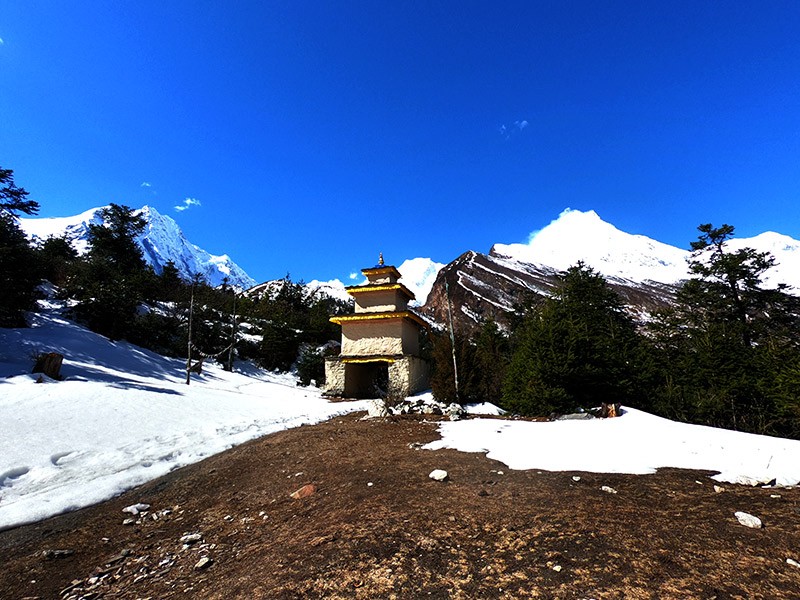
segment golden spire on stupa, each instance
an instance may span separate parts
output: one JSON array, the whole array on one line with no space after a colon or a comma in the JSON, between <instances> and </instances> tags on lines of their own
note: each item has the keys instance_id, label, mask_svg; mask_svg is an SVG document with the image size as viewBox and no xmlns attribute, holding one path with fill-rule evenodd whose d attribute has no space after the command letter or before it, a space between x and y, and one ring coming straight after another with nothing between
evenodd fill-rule
<instances>
[{"instance_id":1,"label":"golden spire on stupa","mask_svg":"<svg viewBox=\"0 0 800 600\"><path fill-rule=\"evenodd\" d=\"M384 260L382 252L380 252L379 255L379 265L382 266L384 265Z\"/></svg>"}]
</instances>

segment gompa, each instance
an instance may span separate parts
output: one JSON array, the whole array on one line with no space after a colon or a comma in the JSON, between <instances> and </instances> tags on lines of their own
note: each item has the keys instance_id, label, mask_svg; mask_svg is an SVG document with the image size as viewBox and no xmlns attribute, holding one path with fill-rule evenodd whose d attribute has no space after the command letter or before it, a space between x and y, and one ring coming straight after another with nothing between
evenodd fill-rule
<instances>
[{"instance_id":1,"label":"gompa","mask_svg":"<svg viewBox=\"0 0 800 600\"><path fill-rule=\"evenodd\" d=\"M408 305L415 295L399 281L401 274L394 266L385 265L381 253L378 266L361 270L367 280L366 284L346 287L347 292L355 299L355 314L334 317L330 320L342 327L341 356L326 359L326 394L330 396L357 398L402 398L428 388L429 363L420 357L420 334L427 326L423 319L410 309Z\"/></svg>"}]
</instances>

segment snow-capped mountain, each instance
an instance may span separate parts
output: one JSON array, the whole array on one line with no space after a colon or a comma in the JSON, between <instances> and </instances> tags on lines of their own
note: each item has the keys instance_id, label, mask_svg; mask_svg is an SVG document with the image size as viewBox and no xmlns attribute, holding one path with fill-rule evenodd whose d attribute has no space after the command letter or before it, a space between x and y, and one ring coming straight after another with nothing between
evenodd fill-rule
<instances>
[{"instance_id":1,"label":"snow-capped mountain","mask_svg":"<svg viewBox=\"0 0 800 600\"><path fill-rule=\"evenodd\" d=\"M594 211L583 212L567 209L559 217L541 230L533 234L527 244L495 244L489 253L495 256L509 258L522 262L542 265L561 271L581 261L608 277L617 277L634 281L654 281L664 283L674 283L689 276L686 262L689 252L640 235L633 235L623 232L600 218Z\"/></svg>"},{"instance_id":2,"label":"snow-capped mountain","mask_svg":"<svg viewBox=\"0 0 800 600\"><path fill-rule=\"evenodd\" d=\"M148 223L145 230L137 241L143 252L145 260L159 274L167 262L172 260L183 277L188 280L200 273L210 285L218 286L226 279L230 285L243 289L253 286L255 282L247 273L226 255L215 256L188 241L178 225L171 217L161 214L153 207L145 206L135 212L142 215ZM28 237L34 241L46 239L51 236L66 236L81 255L87 250L89 225L103 223L100 216L101 206L70 217L42 218L20 218L20 225Z\"/></svg>"},{"instance_id":3,"label":"snow-capped mountain","mask_svg":"<svg viewBox=\"0 0 800 600\"><path fill-rule=\"evenodd\" d=\"M420 306L424 304L432 288L438 273L445 265L434 261L429 258L406 259L397 269L401 274L401 281L415 296L415 300L411 302L411 306ZM307 289L341 300L348 301L352 299L346 290L345 284L338 279L327 281L312 280L306 284ZM272 282L268 282L257 286L267 285Z\"/></svg>"},{"instance_id":4,"label":"snow-capped mountain","mask_svg":"<svg viewBox=\"0 0 800 600\"><path fill-rule=\"evenodd\" d=\"M581 261L605 276L611 285L621 296L632 314L643 321L652 310L670 302L680 282L689 277L688 262L691 252L639 235L629 234L604 221L593 211L584 212L568 209L546 227L534 233L526 244L495 244L487 255L468 251L440 270L422 311L434 320L443 323L447 314L448 298L445 292L445 281L450 287L450 301L455 317L469 331L488 318L507 325L510 313L529 294L541 296L550 294L558 273ZM734 238L727 243L729 250L735 251L746 247L773 254L777 263L761 279L766 287L774 287L781 283L788 285L790 293L800 293L800 242L788 236L767 232L751 238Z\"/></svg>"},{"instance_id":5,"label":"snow-capped mountain","mask_svg":"<svg viewBox=\"0 0 800 600\"><path fill-rule=\"evenodd\" d=\"M397 268L401 275L401 281L408 289L414 293L416 300L413 302L417 305L425 304L439 272L446 265L436 262L429 258L415 258L406 260Z\"/></svg>"},{"instance_id":6,"label":"snow-capped mountain","mask_svg":"<svg viewBox=\"0 0 800 600\"><path fill-rule=\"evenodd\" d=\"M687 261L691 253L686 250L662 243L642 235L629 234L602 220L595 211L582 211L566 209L560 216L543 229L532 234L527 244L495 244L489 253L494 256L510 258L525 263L542 265L558 270L564 270L581 260L608 278L618 278L636 282L653 282L675 284L689 277ZM800 287L800 241L777 233L767 232L751 238L734 238L727 243L731 252L748 246L759 252L770 252L776 259L777 265L765 274L764 283L768 287L783 283L793 287Z\"/></svg>"}]
</instances>

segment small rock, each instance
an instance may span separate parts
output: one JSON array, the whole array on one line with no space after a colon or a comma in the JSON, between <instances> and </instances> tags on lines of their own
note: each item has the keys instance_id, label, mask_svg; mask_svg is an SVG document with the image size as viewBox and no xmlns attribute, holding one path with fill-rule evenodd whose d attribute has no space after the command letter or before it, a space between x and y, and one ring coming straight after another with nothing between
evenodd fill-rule
<instances>
[{"instance_id":1,"label":"small rock","mask_svg":"<svg viewBox=\"0 0 800 600\"><path fill-rule=\"evenodd\" d=\"M786 558L786 563L792 566L800 568L800 562L798 562L790 558Z\"/></svg>"},{"instance_id":2,"label":"small rock","mask_svg":"<svg viewBox=\"0 0 800 600\"><path fill-rule=\"evenodd\" d=\"M126 526L132 525L135 523L135 519L131 518L127 518L121 523Z\"/></svg>"},{"instance_id":3,"label":"small rock","mask_svg":"<svg viewBox=\"0 0 800 600\"><path fill-rule=\"evenodd\" d=\"M436 481L443 481L447 479L449 475L447 471L439 469L435 469L429 474L429 478L430 478Z\"/></svg>"},{"instance_id":4,"label":"small rock","mask_svg":"<svg viewBox=\"0 0 800 600\"><path fill-rule=\"evenodd\" d=\"M605 485L600 488L604 492L612 494L616 494L619 492L618 491L611 487Z\"/></svg>"},{"instance_id":5,"label":"small rock","mask_svg":"<svg viewBox=\"0 0 800 600\"><path fill-rule=\"evenodd\" d=\"M771 493L770 498L777 499L781 498L781 495L779 494L772 494Z\"/></svg>"},{"instance_id":6,"label":"small rock","mask_svg":"<svg viewBox=\"0 0 800 600\"><path fill-rule=\"evenodd\" d=\"M489 494L485 489L484 491L483 489L478 492L478 496L482 497L486 497L490 495Z\"/></svg>"},{"instance_id":7,"label":"small rock","mask_svg":"<svg viewBox=\"0 0 800 600\"><path fill-rule=\"evenodd\" d=\"M368 482L367 485L368 487L372 487L374 485L373 482Z\"/></svg>"},{"instance_id":8,"label":"small rock","mask_svg":"<svg viewBox=\"0 0 800 600\"><path fill-rule=\"evenodd\" d=\"M384 401L380 399L372 400L368 401L367 414L367 418L376 418L385 417L389 415L386 405Z\"/></svg>"},{"instance_id":9,"label":"small rock","mask_svg":"<svg viewBox=\"0 0 800 600\"><path fill-rule=\"evenodd\" d=\"M193 544L202 540L202 534L198 533L192 533L188 534L184 534L179 541L184 544L188 545Z\"/></svg>"},{"instance_id":10,"label":"small rock","mask_svg":"<svg viewBox=\"0 0 800 600\"><path fill-rule=\"evenodd\" d=\"M581 478L580 476L573 476L572 479L573 481L578 482L582 479Z\"/></svg>"},{"instance_id":11,"label":"small rock","mask_svg":"<svg viewBox=\"0 0 800 600\"><path fill-rule=\"evenodd\" d=\"M294 499L301 499L313 495L316 491L316 487L312 484L307 484L289 495Z\"/></svg>"},{"instance_id":12,"label":"small rock","mask_svg":"<svg viewBox=\"0 0 800 600\"><path fill-rule=\"evenodd\" d=\"M721 493L725 491L725 488L722 487L717 485L714 485L713 488L715 493Z\"/></svg>"},{"instance_id":13,"label":"small rock","mask_svg":"<svg viewBox=\"0 0 800 600\"><path fill-rule=\"evenodd\" d=\"M141 512L146 511L150 509L150 505L143 503L139 503L132 505L128 506L122 509L122 512L128 513L133 515L137 515Z\"/></svg>"},{"instance_id":14,"label":"small rock","mask_svg":"<svg viewBox=\"0 0 800 600\"><path fill-rule=\"evenodd\" d=\"M225 515L223 518L225 521L230 522L234 520L233 516L229 515Z\"/></svg>"},{"instance_id":15,"label":"small rock","mask_svg":"<svg viewBox=\"0 0 800 600\"><path fill-rule=\"evenodd\" d=\"M552 565L552 570L557 571L555 572L559 572L562 570L562 566L560 565L554 565L553 567Z\"/></svg>"},{"instance_id":16,"label":"small rock","mask_svg":"<svg viewBox=\"0 0 800 600\"><path fill-rule=\"evenodd\" d=\"M752 528L762 528L763 526L762 521L757 517L748 513L740 511L736 511L735 515L740 524Z\"/></svg>"},{"instance_id":17,"label":"small rock","mask_svg":"<svg viewBox=\"0 0 800 600\"><path fill-rule=\"evenodd\" d=\"M205 556L200 558L194 566L194 570L201 570L206 568L210 566L213 562L213 561L210 557Z\"/></svg>"},{"instance_id":18,"label":"small rock","mask_svg":"<svg viewBox=\"0 0 800 600\"><path fill-rule=\"evenodd\" d=\"M74 551L69 549L63 549L51 550L49 549L42 552L43 556L47 559L59 559L68 557L74 554Z\"/></svg>"}]
</instances>

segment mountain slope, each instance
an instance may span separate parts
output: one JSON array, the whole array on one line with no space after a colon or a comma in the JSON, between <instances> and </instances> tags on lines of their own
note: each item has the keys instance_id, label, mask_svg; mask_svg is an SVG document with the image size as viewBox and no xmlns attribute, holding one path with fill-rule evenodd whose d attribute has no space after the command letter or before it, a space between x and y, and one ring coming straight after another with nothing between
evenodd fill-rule
<instances>
[{"instance_id":1,"label":"mountain slope","mask_svg":"<svg viewBox=\"0 0 800 600\"><path fill-rule=\"evenodd\" d=\"M558 270L564 270L581 260L608 278L619 278L637 282L652 282L675 284L689 277L687 262L692 252L639 235L629 234L602 220L596 212L567 209L546 227L532 234L527 244L495 244L490 251L491 255L513 259L519 262L542 265ZM769 288L783 282L793 288L800 288L800 241L774 232L768 232L749 238L734 238L728 242L728 248L733 251L748 247L760 252L770 252L776 259L776 266L765 274L764 283Z\"/></svg>"},{"instance_id":2,"label":"mountain slope","mask_svg":"<svg viewBox=\"0 0 800 600\"><path fill-rule=\"evenodd\" d=\"M215 256L188 241L178 225L171 217L161 214L153 207L145 206L137 211L148 222L145 231L137 240L146 261L159 274L168 261L173 261L181 275L189 281L196 274L200 274L213 286L220 285L226 278L230 285L244 289L251 287L255 282L247 273L226 255ZM97 207L71 217L39 218L20 218L20 226L29 238L34 241L42 241L51 236L59 237L65 235L80 254L86 253L88 246L89 225L103 223L99 213L103 207Z\"/></svg>"},{"instance_id":3,"label":"mountain slope","mask_svg":"<svg viewBox=\"0 0 800 600\"><path fill-rule=\"evenodd\" d=\"M627 234L601 219L594 211L583 212L567 209L545 228L532 234L528 244L495 244L488 255L468 251L440 270L422 311L437 322L444 323L447 318L447 285L455 320L469 331L488 318L508 327L510 314L528 296L548 296L556 283L558 273L581 261L606 277L609 283L622 297L632 315L641 322L655 309L670 304L679 283L689 277L688 261L692 253L640 235ZM761 252L770 252L778 263L764 275L763 282L766 287L774 287L781 283L787 284L791 293L800 292L800 242L788 236L767 232L751 238L734 238L727 245L732 252L747 246Z\"/></svg>"},{"instance_id":4,"label":"mountain slope","mask_svg":"<svg viewBox=\"0 0 800 600\"><path fill-rule=\"evenodd\" d=\"M550 296L557 283L559 270L548 266L528 263L492 254L484 254L468 251L440 270L425 304L419 311L440 324L447 323L449 302L457 328L471 333L482 323L488 320L494 320L503 328L509 327L513 312L530 298ZM674 297L676 286L652 281L639 283L619 278L608 278L609 283L620 295L634 318L644 320L653 310L668 305Z\"/></svg>"}]
</instances>

